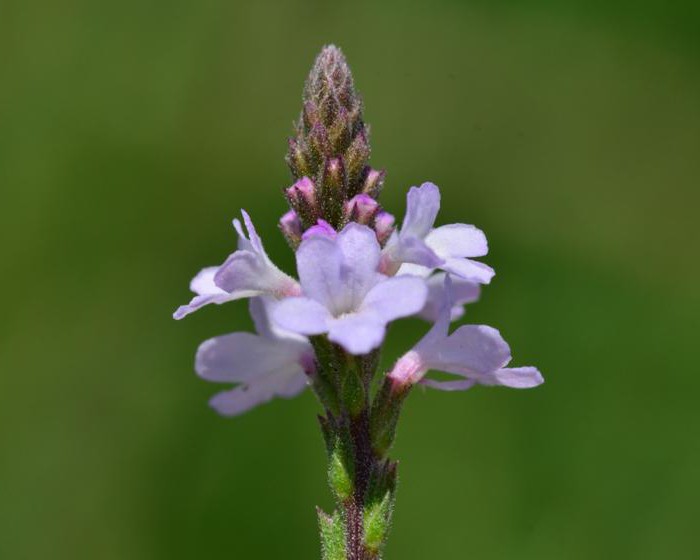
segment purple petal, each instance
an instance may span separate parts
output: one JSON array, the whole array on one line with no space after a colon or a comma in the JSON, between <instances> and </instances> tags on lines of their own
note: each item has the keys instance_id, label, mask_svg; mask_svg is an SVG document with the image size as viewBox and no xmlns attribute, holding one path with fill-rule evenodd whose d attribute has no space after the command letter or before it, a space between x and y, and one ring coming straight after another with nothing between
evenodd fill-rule
<instances>
[{"instance_id":1,"label":"purple petal","mask_svg":"<svg viewBox=\"0 0 700 560\"><path fill-rule=\"evenodd\" d=\"M343 305L342 298L341 269L343 262L343 256L338 246L334 241L324 237L312 237L302 242L296 253L297 267L303 294L319 302L332 311Z\"/></svg>"},{"instance_id":2,"label":"purple petal","mask_svg":"<svg viewBox=\"0 0 700 560\"><path fill-rule=\"evenodd\" d=\"M302 236L302 240L305 240L315 236L325 237L330 239L334 239L337 237L337 233L335 229L327 222L325 220L319 219L316 224L305 231Z\"/></svg>"},{"instance_id":3,"label":"purple petal","mask_svg":"<svg viewBox=\"0 0 700 560\"><path fill-rule=\"evenodd\" d=\"M484 381L479 381L483 384L496 385L501 385L513 388L532 388L544 383L544 379L538 369L534 367L521 367L517 368L505 368L497 370Z\"/></svg>"},{"instance_id":4,"label":"purple petal","mask_svg":"<svg viewBox=\"0 0 700 560\"><path fill-rule=\"evenodd\" d=\"M486 255L488 252L488 245L484 233L473 225L459 224L450 224L435 229L428 234L425 240L429 247L435 251L435 253L444 258L449 257L477 257Z\"/></svg>"},{"instance_id":5,"label":"purple petal","mask_svg":"<svg viewBox=\"0 0 700 560\"><path fill-rule=\"evenodd\" d=\"M432 269L437 268L443 265L444 260L435 253L421 238L412 236L402 236L399 237L398 246L395 250L396 260L405 263L411 263Z\"/></svg>"},{"instance_id":6,"label":"purple petal","mask_svg":"<svg viewBox=\"0 0 700 560\"><path fill-rule=\"evenodd\" d=\"M424 238L432 228L440 207L440 193L438 187L431 183L425 183L419 188L415 187L411 187L407 196L407 208L405 217L401 229L401 235L410 235L420 238Z\"/></svg>"},{"instance_id":7,"label":"purple petal","mask_svg":"<svg viewBox=\"0 0 700 560\"><path fill-rule=\"evenodd\" d=\"M260 296L250 299L249 310L257 331L262 336L269 339L294 340L307 343L306 339L302 336L292 332L284 330L272 321L272 312L279 301L267 296Z\"/></svg>"},{"instance_id":8,"label":"purple petal","mask_svg":"<svg viewBox=\"0 0 700 560\"><path fill-rule=\"evenodd\" d=\"M452 281L450 275L446 273L443 280L443 299L435 321L432 327L416 345L414 349L421 357L424 362L430 362L431 356L438 353L441 345L445 343L449 332L449 328L451 320L451 311L453 303L452 288ZM427 372L428 367L423 373Z\"/></svg>"},{"instance_id":9,"label":"purple petal","mask_svg":"<svg viewBox=\"0 0 700 560\"><path fill-rule=\"evenodd\" d=\"M469 389L475 385L476 381L467 379L447 381L438 381L425 378L418 382L422 385L432 388L445 391L460 391Z\"/></svg>"},{"instance_id":10,"label":"purple petal","mask_svg":"<svg viewBox=\"0 0 700 560\"><path fill-rule=\"evenodd\" d=\"M190 289L197 294L187 305L180 306L172 316L178 320L208 304L220 304L237 299L244 296L237 294L229 294L222 290L216 286L213 279L219 267L208 267L201 270L193 279L190 284Z\"/></svg>"},{"instance_id":11,"label":"purple petal","mask_svg":"<svg viewBox=\"0 0 700 560\"><path fill-rule=\"evenodd\" d=\"M261 239L257 233L252 221L249 215L246 211L242 209L241 212L243 216L245 225L248 232L250 242L255 251L262 255L266 257L267 256L262 243Z\"/></svg>"},{"instance_id":12,"label":"purple petal","mask_svg":"<svg viewBox=\"0 0 700 560\"><path fill-rule=\"evenodd\" d=\"M423 279L410 276L398 276L384 280L371 289L362 302L361 311L370 311L374 313L385 323L401 317L405 317L418 313L423 307L427 297L428 289Z\"/></svg>"},{"instance_id":13,"label":"purple petal","mask_svg":"<svg viewBox=\"0 0 700 560\"><path fill-rule=\"evenodd\" d=\"M328 338L340 345L348 352L355 355L365 354L380 346L384 338L386 328L384 322L371 312L349 314L337 319L332 319L329 324L330 328Z\"/></svg>"},{"instance_id":14,"label":"purple petal","mask_svg":"<svg viewBox=\"0 0 700 560\"><path fill-rule=\"evenodd\" d=\"M510 359L510 348L496 329L483 325L467 325L459 328L445 340L431 348L426 348L425 353L430 355L425 357L432 369L470 377L489 374L506 365Z\"/></svg>"},{"instance_id":15,"label":"purple petal","mask_svg":"<svg viewBox=\"0 0 700 560\"><path fill-rule=\"evenodd\" d=\"M426 280L428 288L428 296L424 307L419 314L421 318L432 322L436 321L442 308L445 304L447 295L444 286L446 273L439 273L430 277ZM478 300L480 293L480 288L479 284L456 277L452 278L452 295L451 320L454 321L462 316L464 312L463 307L466 303L471 303Z\"/></svg>"},{"instance_id":16,"label":"purple petal","mask_svg":"<svg viewBox=\"0 0 700 560\"><path fill-rule=\"evenodd\" d=\"M343 255L342 280L346 308L342 311L348 311L358 307L367 293L381 278L377 271L380 257L380 247L375 234L369 227L351 222L338 234L337 241L338 246Z\"/></svg>"},{"instance_id":17,"label":"purple petal","mask_svg":"<svg viewBox=\"0 0 700 560\"><path fill-rule=\"evenodd\" d=\"M224 294L195 296L188 304L180 306L173 314L174 319L179 320L208 304L220 304L245 297L239 294L230 294L222 293Z\"/></svg>"},{"instance_id":18,"label":"purple petal","mask_svg":"<svg viewBox=\"0 0 700 560\"><path fill-rule=\"evenodd\" d=\"M493 269L484 263L464 258L448 258L441 267L444 270L464 279L483 284L489 284L495 273Z\"/></svg>"},{"instance_id":19,"label":"purple petal","mask_svg":"<svg viewBox=\"0 0 700 560\"><path fill-rule=\"evenodd\" d=\"M232 390L218 393L211 399L209 404L220 414L226 416L237 416L260 404L267 402L276 396L289 398L298 394L306 387L306 379L303 373L296 372L292 374L274 375L268 376L246 385L242 385Z\"/></svg>"},{"instance_id":20,"label":"purple petal","mask_svg":"<svg viewBox=\"0 0 700 560\"><path fill-rule=\"evenodd\" d=\"M190 290L199 295L206 295L225 294L226 292L217 287L214 281L214 277L219 267L215 266L211 267L207 267L203 269L194 277L190 283Z\"/></svg>"},{"instance_id":21,"label":"purple petal","mask_svg":"<svg viewBox=\"0 0 700 560\"><path fill-rule=\"evenodd\" d=\"M232 254L219 269L213 279L218 287L226 292L244 292L246 298L264 293L269 290L268 275L268 267L262 258L254 252L245 250L239 250Z\"/></svg>"},{"instance_id":22,"label":"purple petal","mask_svg":"<svg viewBox=\"0 0 700 560\"><path fill-rule=\"evenodd\" d=\"M273 308L272 313L272 317L275 323L283 329L305 335L315 335L327 332L328 328L328 321L332 318L328 310L321 303L306 297L292 297L279 301Z\"/></svg>"},{"instance_id":23,"label":"purple petal","mask_svg":"<svg viewBox=\"0 0 700 560\"><path fill-rule=\"evenodd\" d=\"M282 370L300 369L301 356L309 350L308 345L294 340L269 339L246 332L239 332L212 338L202 343L198 348L195 361L195 369L199 376L210 381L219 382L244 382Z\"/></svg>"}]
</instances>

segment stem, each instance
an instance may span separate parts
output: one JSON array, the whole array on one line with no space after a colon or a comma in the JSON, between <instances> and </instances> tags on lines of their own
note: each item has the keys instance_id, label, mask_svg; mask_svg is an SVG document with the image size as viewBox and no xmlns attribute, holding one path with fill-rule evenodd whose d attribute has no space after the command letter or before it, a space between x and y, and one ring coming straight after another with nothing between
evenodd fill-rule
<instances>
[{"instance_id":1,"label":"stem","mask_svg":"<svg viewBox=\"0 0 700 560\"><path fill-rule=\"evenodd\" d=\"M348 560L370 560L372 557L364 544L364 513L365 499L370 477L375 461L375 457L372 451L369 429L369 416L367 408L359 416L350 419L350 433L353 445L354 471L354 493L345 503L347 529L346 534L347 556Z\"/></svg>"},{"instance_id":2,"label":"stem","mask_svg":"<svg viewBox=\"0 0 700 560\"><path fill-rule=\"evenodd\" d=\"M319 418L329 454L329 483L335 497L338 508L331 516L319 511L323 556L324 560L380 560L382 549L389 531L393 508L397 464L385 458L393 437L402 395L396 395L390 382L371 400L370 384L377 366L377 353L357 359L321 339L314 339L320 368L314 384L318 395L326 404L326 415ZM323 398L333 394L332 403L336 405L335 412L330 408L331 401Z\"/></svg>"}]
</instances>

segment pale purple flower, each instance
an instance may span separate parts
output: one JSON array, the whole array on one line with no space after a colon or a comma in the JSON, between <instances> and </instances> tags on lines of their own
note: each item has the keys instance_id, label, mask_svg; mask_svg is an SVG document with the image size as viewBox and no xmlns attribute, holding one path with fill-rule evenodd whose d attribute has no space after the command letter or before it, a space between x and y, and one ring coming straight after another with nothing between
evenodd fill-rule
<instances>
[{"instance_id":1,"label":"pale purple flower","mask_svg":"<svg viewBox=\"0 0 700 560\"><path fill-rule=\"evenodd\" d=\"M190 289L197 294L187 305L180 306L174 314L174 319L180 319L205 305L212 303L219 304L234 300L261 295L271 295L277 298L299 294L299 286L297 282L274 265L269 258L248 214L242 210L243 217L248 234L246 237L239 219L234 219L233 224L238 236L238 248L220 267L208 267L199 272L191 282Z\"/></svg>"},{"instance_id":2,"label":"pale purple flower","mask_svg":"<svg viewBox=\"0 0 700 560\"><path fill-rule=\"evenodd\" d=\"M438 268L462 278L482 284L488 284L494 275L493 269L483 263L470 259L486 255L488 251L487 241L482 231L471 225L463 224L452 224L433 228L440 206L440 193L438 187L431 183L425 183L420 187L412 187L407 196L407 208L405 217L400 229L391 236L383 252L381 267L382 271L390 275L396 274L404 263L412 264L411 273L417 272L417 266L431 270Z\"/></svg>"},{"instance_id":3,"label":"pale purple flower","mask_svg":"<svg viewBox=\"0 0 700 560\"><path fill-rule=\"evenodd\" d=\"M273 318L282 328L305 335L316 335L328 333L328 338L353 354L364 354L378 347L383 341L387 324L392 320L418 313L424 306L428 291L423 279L407 276L388 278L376 271L380 260L380 247L375 234L369 227L350 222L334 239L324 236L312 236L303 241L296 254L298 272L304 297L290 297L279 302L273 312Z\"/></svg>"},{"instance_id":4,"label":"pale purple flower","mask_svg":"<svg viewBox=\"0 0 700 560\"><path fill-rule=\"evenodd\" d=\"M257 296L250 301L250 309L258 334L238 332L209 339L201 344L196 355L195 368L198 375L208 381L238 384L234 389L218 393L210 401L210 405L222 415L231 416L240 414L275 397L291 398L300 393L307 386L308 376L315 374L315 359L312 347L304 337L283 331L269 321L269 309L274 299Z\"/></svg>"},{"instance_id":5,"label":"pale purple flower","mask_svg":"<svg viewBox=\"0 0 700 560\"><path fill-rule=\"evenodd\" d=\"M431 387L448 391L468 389L476 384L487 385L500 385L516 388L530 388L539 385L544 381L539 371L533 367L505 368L511 359L510 348L496 329L483 325L464 325L449 335L449 328L451 316L452 300L449 295L432 329L407 353L399 359L388 376L399 386L408 386L418 383ZM438 381L425 378L426 373L431 370L440 371L456 375L463 379L449 381ZM445 288L448 294L451 293L449 274L445 279Z\"/></svg>"}]
</instances>

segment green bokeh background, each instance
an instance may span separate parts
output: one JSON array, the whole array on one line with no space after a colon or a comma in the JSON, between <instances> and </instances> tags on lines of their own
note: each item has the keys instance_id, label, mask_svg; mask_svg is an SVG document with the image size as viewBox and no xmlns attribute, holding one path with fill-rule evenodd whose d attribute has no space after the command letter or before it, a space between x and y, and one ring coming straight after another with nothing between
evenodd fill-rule
<instances>
[{"instance_id":1,"label":"green bokeh background","mask_svg":"<svg viewBox=\"0 0 700 560\"><path fill-rule=\"evenodd\" d=\"M188 280L200 267L220 262L235 245L230 221L242 206L252 214L274 259L291 272L294 262L274 224L286 207L279 191L290 182L282 157L299 106L303 80L320 46L331 41L342 46L351 62L373 131L373 164L389 170L383 205L401 216L407 187L431 179L443 188L441 222L466 221L486 230L497 275L466 319L498 327L512 346L516 365L537 364L548 382L532 392L482 387L460 395L417 391L409 400L393 455L401 460L401 482L388 559L685 559L700 557L700 422L697 344L700 311L697 215L700 199L700 13L697 3L568 1L486 2L297 2L26 0L0 3L0 238L3 298L0 326L0 559L71 559L318 558L314 505L331 506L313 395L269 404L233 421L217 417L205 404L216 388L195 378L192 355L201 339L250 326L244 302L207 309L179 323L169 317L189 297ZM391 329L387 363L419 337L425 324L410 320Z\"/></svg>"}]
</instances>

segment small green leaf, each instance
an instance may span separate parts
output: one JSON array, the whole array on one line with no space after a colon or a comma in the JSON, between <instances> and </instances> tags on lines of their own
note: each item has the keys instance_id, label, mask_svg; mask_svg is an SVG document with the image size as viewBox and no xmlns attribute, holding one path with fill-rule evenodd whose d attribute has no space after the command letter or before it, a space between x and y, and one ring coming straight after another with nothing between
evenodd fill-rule
<instances>
[{"instance_id":1,"label":"small green leaf","mask_svg":"<svg viewBox=\"0 0 700 560\"><path fill-rule=\"evenodd\" d=\"M364 543L367 549L373 553L378 553L386 540L390 528L392 508L393 501L391 492L387 492L381 501L372 503L367 505L364 512Z\"/></svg>"},{"instance_id":2,"label":"small green leaf","mask_svg":"<svg viewBox=\"0 0 700 560\"><path fill-rule=\"evenodd\" d=\"M343 501L347 499L352 495L353 489L352 473L348 467L349 463L344 447L338 439L330 455L329 464L329 485L339 501Z\"/></svg>"},{"instance_id":3,"label":"small green leaf","mask_svg":"<svg viewBox=\"0 0 700 560\"><path fill-rule=\"evenodd\" d=\"M337 511L331 517L319 508L317 508L322 547L322 560L346 560L345 537L345 527L340 515Z\"/></svg>"}]
</instances>

